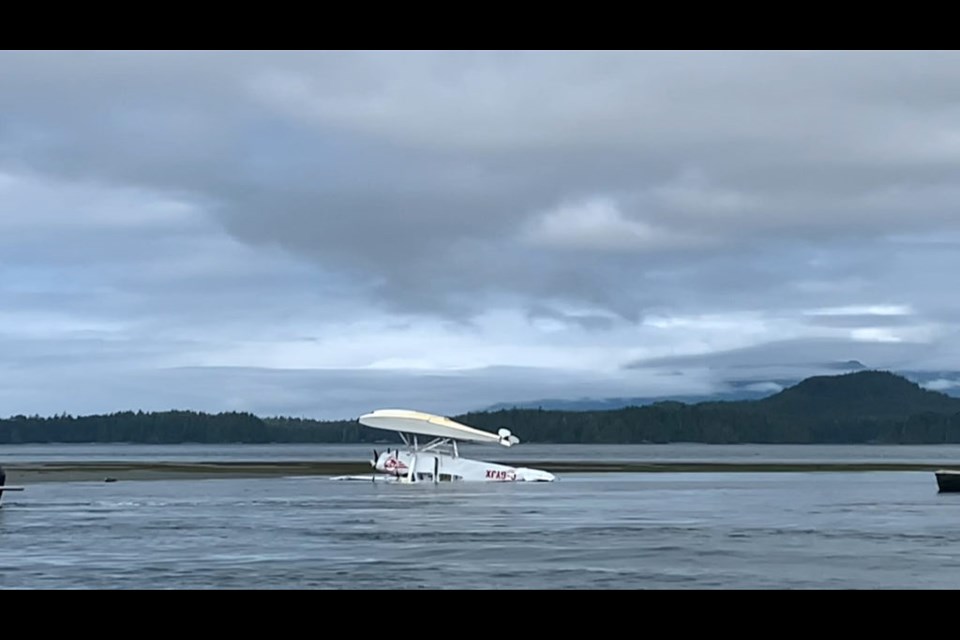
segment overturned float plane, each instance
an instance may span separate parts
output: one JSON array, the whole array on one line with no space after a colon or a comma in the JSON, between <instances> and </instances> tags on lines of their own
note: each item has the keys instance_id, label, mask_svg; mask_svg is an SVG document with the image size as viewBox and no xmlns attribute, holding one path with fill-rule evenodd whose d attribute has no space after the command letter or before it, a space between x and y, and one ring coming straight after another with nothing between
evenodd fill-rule
<instances>
[{"instance_id":1,"label":"overturned float plane","mask_svg":"<svg viewBox=\"0 0 960 640\"><path fill-rule=\"evenodd\" d=\"M332 479L413 483L420 482L552 482L557 478L547 471L461 458L457 446L458 441L493 444L509 447L519 443L519 439L503 427L496 433L487 432L458 423L446 417L415 411L400 409L382 409L360 416L359 422L368 427L398 432L406 448L378 454L374 449L371 465L379 474L367 476L338 476ZM432 438L425 444L420 445L418 435Z\"/></svg>"}]
</instances>

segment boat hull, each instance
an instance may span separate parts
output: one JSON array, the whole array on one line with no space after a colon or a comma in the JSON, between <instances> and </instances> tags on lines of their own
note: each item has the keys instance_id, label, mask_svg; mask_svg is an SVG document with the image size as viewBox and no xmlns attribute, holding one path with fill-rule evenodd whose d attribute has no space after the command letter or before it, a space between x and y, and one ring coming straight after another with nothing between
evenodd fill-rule
<instances>
[{"instance_id":1,"label":"boat hull","mask_svg":"<svg viewBox=\"0 0 960 640\"><path fill-rule=\"evenodd\" d=\"M960 471L940 470L935 473L938 485L939 492L955 492L960 493Z\"/></svg>"}]
</instances>

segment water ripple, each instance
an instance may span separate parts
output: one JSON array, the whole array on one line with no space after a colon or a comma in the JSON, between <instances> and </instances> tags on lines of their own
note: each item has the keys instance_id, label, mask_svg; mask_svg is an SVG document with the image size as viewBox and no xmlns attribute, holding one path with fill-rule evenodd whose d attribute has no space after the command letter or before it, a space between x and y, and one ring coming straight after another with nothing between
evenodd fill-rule
<instances>
[{"instance_id":1,"label":"water ripple","mask_svg":"<svg viewBox=\"0 0 960 640\"><path fill-rule=\"evenodd\" d=\"M11 498L0 511L0 588L409 589L942 588L960 588L960 557L948 552L960 543L960 503L938 496L926 476L905 473L813 474L710 474L708 484L702 474L632 474L571 476L550 487L392 487L322 481L315 478L118 483L94 488L84 483L41 484Z\"/></svg>"}]
</instances>

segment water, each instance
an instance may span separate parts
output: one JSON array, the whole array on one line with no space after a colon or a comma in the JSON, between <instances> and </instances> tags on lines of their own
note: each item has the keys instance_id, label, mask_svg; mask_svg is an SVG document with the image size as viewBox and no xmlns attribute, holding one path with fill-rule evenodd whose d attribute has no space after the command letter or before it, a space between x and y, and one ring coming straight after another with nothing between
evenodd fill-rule
<instances>
[{"instance_id":1,"label":"water","mask_svg":"<svg viewBox=\"0 0 960 640\"><path fill-rule=\"evenodd\" d=\"M897 472L815 473L633 473L569 474L550 484L383 485L332 482L325 478L220 479L102 483L39 483L26 492L5 495L0 515L0 588L342 588L389 589L866 588L960 588L960 494L938 494L932 473ZM79 459L130 459L153 452L149 459L171 460L174 455L246 459L307 449L311 455L348 455L347 447L146 448L98 445L89 447L46 447L0 448L0 461L36 461L38 457L74 455ZM731 448L646 446L662 453L656 460L728 460ZM822 456L849 462L836 447L771 447L761 462ZM591 447L570 446L542 453L547 458L591 459ZM881 460L928 460L919 447L892 447ZM857 447L853 460L872 459L869 447ZM952 460L947 448L936 448L944 460ZM350 449L365 455L365 446Z\"/></svg>"}]
</instances>

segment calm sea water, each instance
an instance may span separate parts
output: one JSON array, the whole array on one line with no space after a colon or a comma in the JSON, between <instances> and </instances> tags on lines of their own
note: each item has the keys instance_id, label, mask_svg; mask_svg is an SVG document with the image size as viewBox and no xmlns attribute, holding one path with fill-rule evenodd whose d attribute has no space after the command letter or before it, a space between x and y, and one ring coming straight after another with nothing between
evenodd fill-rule
<instances>
[{"instance_id":1,"label":"calm sea water","mask_svg":"<svg viewBox=\"0 0 960 640\"><path fill-rule=\"evenodd\" d=\"M390 485L333 482L325 478L218 479L103 483L39 483L23 493L6 495L0 514L0 588L363 588L367 589L698 588L960 588L960 494L938 494L933 474L908 472L820 473L711 473L569 474L552 484ZM812 447L719 448L696 445L626 448L620 453L588 447L560 447L537 454L530 445L524 458L589 459L594 455L664 460L726 460L742 454L753 460L958 460L957 448L937 447L852 448ZM288 460L297 451L309 459L366 456L367 447L0 447L0 463L44 459L254 459L254 455Z\"/></svg>"}]
</instances>

